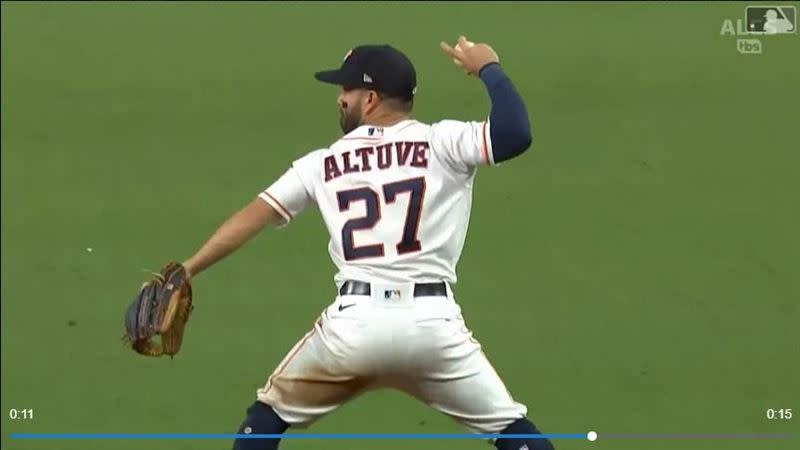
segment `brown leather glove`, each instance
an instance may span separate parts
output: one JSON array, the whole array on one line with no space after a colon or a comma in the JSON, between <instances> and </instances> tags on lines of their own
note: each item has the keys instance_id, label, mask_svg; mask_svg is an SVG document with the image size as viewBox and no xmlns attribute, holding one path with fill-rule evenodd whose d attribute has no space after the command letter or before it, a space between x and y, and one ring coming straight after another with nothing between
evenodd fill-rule
<instances>
[{"instance_id":1,"label":"brown leather glove","mask_svg":"<svg viewBox=\"0 0 800 450\"><path fill-rule=\"evenodd\" d=\"M125 317L126 332L122 339L138 353L147 356L175 355L179 352L183 339L184 329L193 308L191 284L186 270L181 264L170 262L162 268L160 273L142 286L137 296L128 307ZM154 341L156 335L160 336L160 343Z\"/></svg>"}]
</instances>

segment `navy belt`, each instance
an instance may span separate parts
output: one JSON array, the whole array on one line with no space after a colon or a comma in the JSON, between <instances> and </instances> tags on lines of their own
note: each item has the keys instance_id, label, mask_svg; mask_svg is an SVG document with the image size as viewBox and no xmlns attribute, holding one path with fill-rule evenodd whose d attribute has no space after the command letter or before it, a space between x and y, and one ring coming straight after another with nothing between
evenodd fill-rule
<instances>
[{"instance_id":1,"label":"navy belt","mask_svg":"<svg viewBox=\"0 0 800 450\"><path fill-rule=\"evenodd\" d=\"M447 297L447 290L446 283L442 282L437 283L418 283L414 285L414 297L439 296ZM370 283L358 281L345 281L339 290L339 295L360 295L367 296L371 295L371 287Z\"/></svg>"}]
</instances>

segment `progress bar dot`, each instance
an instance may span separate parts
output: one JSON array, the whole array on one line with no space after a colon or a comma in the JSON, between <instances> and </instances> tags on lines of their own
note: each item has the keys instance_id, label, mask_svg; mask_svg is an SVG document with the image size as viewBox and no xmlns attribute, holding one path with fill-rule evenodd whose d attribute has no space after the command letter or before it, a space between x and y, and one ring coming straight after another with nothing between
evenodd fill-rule
<instances>
[{"instance_id":1,"label":"progress bar dot","mask_svg":"<svg viewBox=\"0 0 800 450\"><path fill-rule=\"evenodd\" d=\"M598 436L596 432L595 431L591 431L587 433L587 439L590 441L596 441Z\"/></svg>"}]
</instances>

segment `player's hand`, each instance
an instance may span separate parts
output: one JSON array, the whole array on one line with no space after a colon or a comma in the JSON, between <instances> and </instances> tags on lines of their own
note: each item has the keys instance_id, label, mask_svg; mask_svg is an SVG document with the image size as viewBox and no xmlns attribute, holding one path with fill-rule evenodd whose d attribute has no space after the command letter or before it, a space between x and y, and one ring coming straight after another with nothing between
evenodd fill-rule
<instances>
[{"instance_id":1,"label":"player's hand","mask_svg":"<svg viewBox=\"0 0 800 450\"><path fill-rule=\"evenodd\" d=\"M480 43L476 44L467 40L465 36L460 36L456 44L452 47L445 42L441 42L440 46L444 53L451 57L456 65L464 69L468 74L477 76L481 69L488 64L499 62L499 58L495 51L488 45L484 43Z\"/></svg>"}]
</instances>

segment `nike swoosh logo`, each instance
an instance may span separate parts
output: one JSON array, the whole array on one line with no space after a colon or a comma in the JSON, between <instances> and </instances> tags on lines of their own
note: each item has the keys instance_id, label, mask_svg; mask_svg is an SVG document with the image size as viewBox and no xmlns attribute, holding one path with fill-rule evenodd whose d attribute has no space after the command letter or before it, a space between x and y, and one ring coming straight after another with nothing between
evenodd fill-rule
<instances>
[{"instance_id":1,"label":"nike swoosh logo","mask_svg":"<svg viewBox=\"0 0 800 450\"><path fill-rule=\"evenodd\" d=\"M347 305L340 304L338 308L338 309L340 312L344 310L353 306L355 306L355 304L351 304Z\"/></svg>"}]
</instances>

